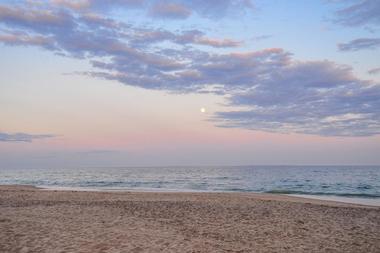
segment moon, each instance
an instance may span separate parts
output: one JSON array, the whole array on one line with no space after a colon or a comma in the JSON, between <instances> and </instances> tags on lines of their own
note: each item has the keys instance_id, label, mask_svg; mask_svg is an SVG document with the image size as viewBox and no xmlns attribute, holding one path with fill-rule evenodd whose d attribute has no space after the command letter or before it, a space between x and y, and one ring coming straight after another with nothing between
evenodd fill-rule
<instances>
[{"instance_id":1,"label":"moon","mask_svg":"<svg viewBox=\"0 0 380 253\"><path fill-rule=\"evenodd\" d=\"M200 107L200 112L203 113L207 112L206 111L206 110L203 106L201 109Z\"/></svg>"}]
</instances>

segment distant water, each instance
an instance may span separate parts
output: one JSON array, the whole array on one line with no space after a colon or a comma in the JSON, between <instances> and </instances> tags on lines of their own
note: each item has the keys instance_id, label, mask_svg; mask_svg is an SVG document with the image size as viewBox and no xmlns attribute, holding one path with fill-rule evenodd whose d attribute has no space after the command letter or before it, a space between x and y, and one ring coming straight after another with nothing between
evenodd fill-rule
<instances>
[{"instance_id":1,"label":"distant water","mask_svg":"<svg viewBox=\"0 0 380 253\"><path fill-rule=\"evenodd\" d=\"M0 184L24 184L44 187L57 188L64 187L97 190L132 190L173 191L221 191L244 192L259 192L304 195L325 196L337 196L341 197L375 199L380 201L380 166L239 166L237 167L160 167L138 168L101 168L53 169L0 169Z\"/></svg>"}]
</instances>

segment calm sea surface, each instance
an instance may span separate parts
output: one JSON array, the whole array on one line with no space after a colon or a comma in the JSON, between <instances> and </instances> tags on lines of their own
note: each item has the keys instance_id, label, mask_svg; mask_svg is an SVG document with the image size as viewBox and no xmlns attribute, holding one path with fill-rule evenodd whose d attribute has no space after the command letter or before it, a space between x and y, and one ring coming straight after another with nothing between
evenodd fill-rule
<instances>
[{"instance_id":1,"label":"calm sea surface","mask_svg":"<svg viewBox=\"0 0 380 253\"><path fill-rule=\"evenodd\" d=\"M165 191L223 191L246 192L262 192L292 194L348 197L380 199L380 166L240 166L238 167L184 167L112 168L40 169L0 169L0 184L25 184L46 187L63 187L104 190L142 190Z\"/></svg>"}]
</instances>

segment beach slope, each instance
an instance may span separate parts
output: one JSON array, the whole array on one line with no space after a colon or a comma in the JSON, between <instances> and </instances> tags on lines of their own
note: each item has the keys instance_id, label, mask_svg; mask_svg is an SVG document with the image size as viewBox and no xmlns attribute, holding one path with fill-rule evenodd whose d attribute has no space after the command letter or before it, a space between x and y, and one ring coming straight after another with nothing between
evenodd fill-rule
<instances>
[{"instance_id":1,"label":"beach slope","mask_svg":"<svg viewBox=\"0 0 380 253\"><path fill-rule=\"evenodd\" d=\"M0 252L188 252L367 252L380 252L380 208L354 205L268 194L240 193L173 193L49 191L27 186L0 186Z\"/></svg>"}]
</instances>

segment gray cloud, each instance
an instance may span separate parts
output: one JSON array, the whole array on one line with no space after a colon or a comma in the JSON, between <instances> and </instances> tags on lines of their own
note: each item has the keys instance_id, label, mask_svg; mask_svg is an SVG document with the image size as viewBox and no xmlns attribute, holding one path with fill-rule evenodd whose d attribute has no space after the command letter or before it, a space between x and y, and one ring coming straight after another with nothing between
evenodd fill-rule
<instances>
[{"instance_id":1,"label":"gray cloud","mask_svg":"<svg viewBox=\"0 0 380 253\"><path fill-rule=\"evenodd\" d=\"M75 1L65 0L51 0L51 2L52 4L68 8L78 10L86 9L90 8L93 3L92 4L90 0L80 0L73 2Z\"/></svg>"},{"instance_id":2,"label":"gray cloud","mask_svg":"<svg viewBox=\"0 0 380 253\"><path fill-rule=\"evenodd\" d=\"M380 67L376 68L374 68L369 70L368 73L372 75L379 74L380 74Z\"/></svg>"},{"instance_id":3,"label":"gray cloud","mask_svg":"<svg viewBox=\"0 0 380 253\"><path fill-rule=\"evenodd\" d=\"M185 19L189 17L192 13L190 9L183 5L179 3L163 2L158 2L154 4L153 4L150 10L150 15L153 17L163 18L180 19Z\"/></svg>"},{"instance_id":4,"label":"gray cloud","mask_svg":"<svg viewBox=\"0 0 380 253\"><path fill-rule=\"evenodd\" d=\"M106 0L108 1L100 0L78 0L74 1L70 0L50 0L50 3L54 5L71 9L78 11L88 10L107 11L110 9L117 8L140 8L144 7L144 6L148 0Z\"/></svg>"},{"instance_id":5,"label":"gray cloud","mask_svg":"<svg viewBox=\"0 0 380 253\"><path fill-rule=\"evenodd\" d=\"M197 30L173 32L162 29L152 29L144 27L137 27L117 21L100 14L76 12L71 9L50 9L46 12L43 8L27 10L25 6L10 7L5 5L0 5L0 20L6 28L0 32L0 41L6 44L40 46L59 54L86 59L92 64L93 70L82 74L116 81L128 85L151 89L180 93L196 92L200 93L211 92L225 97L228 103L227 111L217 112L212 119L216 125L223 127L236 127L268 131L305 133L329 136L361 136L379 134L380 124L380 89L378 84L355 77L350 67L327 61L299 61L293 58L292 54L280 48L271 48L259 51L239 53L214 53L197 49L194 45L207 45L215 47L235 47L240 43L226 39L214 39ZM355 50L355 47L346 46L347 50ZM212 3L208 1L204 5Z\"/></svg>"},{"instance_id":6,"label":"gray cloud","mask_svg":"<svg viewBox=\"0 0 380 253\"><path fill-rule=\"evenodd\" d=\"M46 36L36 35L32 35L25 33L21 31L9 31L11 32L7 32L4 34L0 34L0 42L1 42L7 45L14 45L35 46L39 46L48 49L54 49L54 40L51 38Z\"/></svg>"},{"instance_id":7,"label":"gray cloud","mask_svg":"<svg viewBox=\"0 0 380 253\"><path fill-rule=\"evenodd\" d=\"M211 38L206 36L206 34L201 31L197 30L186 30L179 33L173 33L163 29L159 30L145 29L134 29L133 34L133 38L131 38L130 43L137 47L144 45L149 45L153 43L157 43L165 41L169 41L181 45L187 45L191 44L196 45L203 45L218 48L224 48L237 47L243 43L241 42L230 39L225 39Z\"/></svg>"},{"instance_id":8,"label":"gray cloud","mask_svg":"<svg viewBox=\"0 0 380 253\"><path fill-rule=\"evenodd\" d=\"M271 67L270 74L262 76L247 89L233 94L229 98L231 107L245 108L223 112L218 112L213 119L221 127L236 127L277 132L292 132L323 135L328 136L362 136L380 134L380 85L357 79L353 76L351 68L326 61L314 62L296 62L291 60L277 68Z\"/></svg>"},{"instance_id":9,"label":"gray cloud","mask_svg":"<svg viewBox=\"0 0 380 253\"><path fill-rule=\"evenodd\" d=\"M57 52L61 51L65 51L77 57L85 57L85 55L94 55L117 54L135 51L132 46L136 48L164 41L169 41L182 45L190 44L207 45L213 47L236 47L241 43L230 39L222 39L210 38L200 31L186 31L178 34L160 29L136 28L124 23L116 21L98 14L88 13L76 15L60 9L47 10L38 8L25 10L27 8L0 5L0 20L5 24L14 29L13 31L0 33L1 41L8 44L13 42L26 45L28 44L32 45L39 44L46 47L53 47Z\"/></svg>"},{"instance_id":10,"label":"gray cloud","mask_svg":"<svg viewBox=\"0 0 380 253\"><path fill-rule=\"evenodd\" d=\"M193 44L206 45L218 48L234 47L238 47L243 43L229 39L219 39L211 38L207 37L204 33L198 30L188 30L190 31L185 31L178 35L174 37L174 39L177 43L184 44Z\"/></svg>"},{"instance_id":11,"label":"gray cloud","mask_svg":"<svg viewBox=\"0 0 380 253\"><path fill-rule=\"evenodd\" d=\"M324 136L363 136L380 134L380 85L359 79L354 76L350 67L327 61L301 62L293 59L290 54L281 49L268 49L263 51L245 53L220 55L202 54L189 65L180 66L174 74L166 74L159 71L152 75L132 75L129 68L121 68L127 63L123 60L115 62L110 68L113 72L91 73L95 76L150 89L161 89L178 92L201 92L214 85L213 92L227 96L230 111L217 112L212 119L219 127L235 127L277 132L292 132L323 135Z\"/></svg>"},{"instance_id":12,"label":"gray cloud","mask_svg":"<svg viewBox=\"0 0 380 253\"><path fill-rule=\"evenodd\" d=\"M55 135L47 134L40 135L24 133L16 133L12 134L1 132L0 133L0 142L31 142L35 140L51 138L56 137Z\"/></svg>"},{"instance_id":13,"label":"gray cloud","mask_svg":"<svg viewBox=\"0 0 380 253\"><path fill-rule=\"evenodd\" d=\"M376 0L357 0L353 1L344 1L346 6L338 11L337 12L337 22L343 25L348 26L354 26L373 25L377 26L380 25L380 1Z\"/></svg>"},{"instance_id":14,"label":"gray cloud","mask_svg":"<svg viewBox=\"0 0 380 253\"><path fill-rule=\"evenodd\" d=\"M13 6L0 5L0 20L4 23L13 26L32 29L37 32L46 33L55 33L72 30L76 25L71 14L61 9L57 10L51 10L47 9L41 10L36 8L32 9L22 8L17 5Z\"/></svg>"},{"instance_id":15,"label":"gray cloud","mask_svg":"<svg viewBox=\"0 0 380 253\"><path fill-rule=\"evenodd\" d=\"M56 6L63 7L77 11L87 11L89 10L103 13L116 8L123 8L127 9L134 8L138 8L146 10L147 14L153 17L160 18L185 19L195 13L202 17L209 18L220 18L232 12L239 13L243 13L247 10L254 9L251 0L210 0L206 1L200 0L194 0L190 1L186 0L164 0L166 1L158 0L111 0L107 1L99 0L80 0L76 1L62 0L51 0L50 3Z\"/></svg>"},{"instance_id":16,"label":"gray cloud","mask_svg":"<svg viewBox=\"0 0 380 253\"><path fill-rule=\"evenodd\" d=\"M347 43L344 43L338 44L338 49L341 51L355 51L367 49L376 49L380 47L380 38L359 38L361 39L356 39L351 41Z\"/></svg>"},{"instance_id":17,"label":"gray cloud","mask_svg":"<svg viewBox=\"0 0 380 253\"><path fill-rule=\"evenodd\" d=\"M251 0L210 0L206 1L202 0L194 0L190 1L186 0L177 0L181 2L186 5L199 15L205 17L215 19L231 14L243 14L253 10L254 6Z\"/></svg>"}]
</instances>

